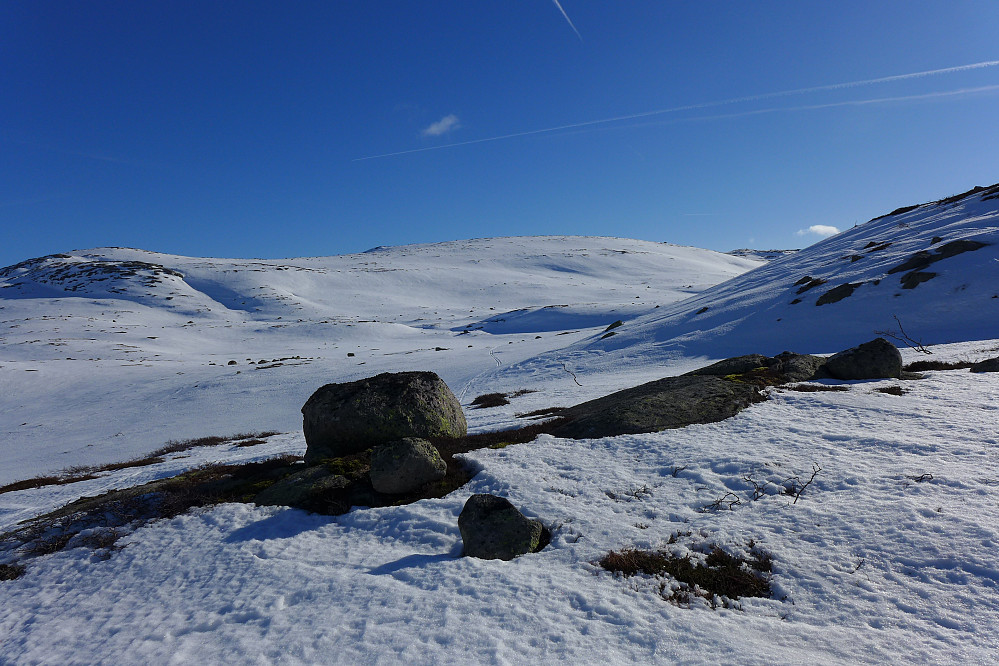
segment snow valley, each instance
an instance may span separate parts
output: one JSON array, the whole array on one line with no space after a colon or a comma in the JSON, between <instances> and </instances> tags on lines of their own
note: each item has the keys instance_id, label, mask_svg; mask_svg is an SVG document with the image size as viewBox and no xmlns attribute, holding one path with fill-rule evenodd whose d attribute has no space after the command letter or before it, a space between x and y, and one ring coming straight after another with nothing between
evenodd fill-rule
<instances>
[{"instance_id":1,"label":"snow valley","mask_svg":"<svg viewBox=\"0 0 999 666\"><path fill-rule=\"evenodd\" d=\"M653 242L591 237L499 238L380 248L358 255L280 260L196 259L118 248L71 251L0 269L0 485L79 466L102 466L151 454L171 440L247 434L158 455L152 463L81 474L78 481L0 492L0 532L77 499L171 477L204 465L245 463L305 453L300 407L319 385L403 370L434 370L462 403L473 434L523 427L526 415L571 405L740 354L833 353L883 334L901 346L905 361L938 360L940 368L895 379L814 382L765 388L767 399L726 420L652 433L570 441L544 433L529 442L462 454L475 475L467 484L440 498L329 515L229 501L120 531L112 544L69 547L25 555L24 548L0 550L0 564L23 563L23 572L0 583L0 659L17 663L125 662L298 663L740 662L987 662L999 649L999 478L995 415L999 405L999 373L968 373L967 364L999 355L999 186L895 211L802 250L766 260ZM767 557L768 596L675 602L668 574L623 577L598 565L609 552L657 551L697 564L716 553ZM508 562L463 557L456 516L474 492L503 495L552 532L548 547ZM508 403L476 410L475 398L503 392Z\"/></svg>"}]
</instances>

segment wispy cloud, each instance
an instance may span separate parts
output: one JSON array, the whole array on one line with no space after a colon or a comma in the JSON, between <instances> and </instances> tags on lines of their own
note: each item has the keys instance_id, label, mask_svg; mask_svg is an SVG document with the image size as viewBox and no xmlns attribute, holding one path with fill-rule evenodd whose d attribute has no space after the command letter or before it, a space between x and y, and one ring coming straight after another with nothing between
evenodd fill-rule
<instances>
[{"instance_id":1,"label":"wispy cloud","mask_svg":"<svg viewBox=\"0 0 999 666\"><path fill-rule=\"evenodd\" d=\"M746 102L800 95L809 93L875 85L892 82L925 77L956 73L978 69L999 66L999 59L959 66L857 81L802 88L661 109L650 111L519 132L442 145L393 152L357 158L352 161L361 161L490 142L597 126L646 118L685 111L698 110ZM914 100L990 91L998 86L984 86L984 87L903 97L885 98L799 107L793 110L814 109L845 105L858 105L884 102ZM761 111L750 111L732 116L771 112L779 109L769 109Z\"/></svg>"},{"instance_id":2,"label":"wispy cloud","mask_svg":"<svg viewBox=\"0 0 999 666\"><path fill-rule=\"evenodd\" d=\"M457 116L453 114L449 114L438 121L430 125L421 131L424 136L441 136L459 127L459 120Z\"/></svg>"},{"instance_id":3,"label":"wispy cloud","mask_svg":"<svg viewBox=\"0 0 999 666\"><path fill-rule=\"evenodd\" d=\"M812 234L824 237L831 236L840 233L840 231L837 227L829 225L813 225L806 229L798 230L795 235L802 236Z\"/></svg>"},{"instance_id":4,"label":"wispy cloud","mask_svg":"<svg viewBox=\"0 0 999 666\"><path fill-rule=\"evenodd\" d=\"M581 35L565 11L562 7L558 0L553 0L553 2L577 36L582 43L583 39Z\"/></svg>"}]
</instances>

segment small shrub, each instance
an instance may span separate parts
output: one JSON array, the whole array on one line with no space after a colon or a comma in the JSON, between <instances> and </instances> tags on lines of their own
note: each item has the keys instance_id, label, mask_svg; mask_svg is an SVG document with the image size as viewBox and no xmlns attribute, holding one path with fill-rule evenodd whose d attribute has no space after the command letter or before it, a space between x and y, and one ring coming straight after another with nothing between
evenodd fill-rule
<instances>
[{"instance_id":1,"label":"small shrub","mask_svg":"<svg viewBox=\"0 0 999 666\"><path fill-rule=\"evenodd\" d=\"M795 385L784 386L785 389L800 392L841 392L849 390L847 386L839 385L809 384L799 384Z\"/></svg>"},{"instance_id":2,"label":"small shrub","mask_svg":"<svg viewBox=\"0 0 999 666\"><path fill-rule=\"evenodd\" d=\"M524 413L519 413L515 415L517 418L530 419L537 419L560 416L567 410L563 407L551 407Z\"/></svg>"},{"instance_id":3,"label":"small shrub","mask_svg":"<svg viewBox=\"0 0 999 666\"><path fill-rule=\"evenodd\" d=\"M481 409L497 407L509 404L511 404L505 393L490 393L478 396L472 401L471 406L477 409Z\"/></svg>"},{"instance_id":4,"label":"small shrub","mask_svg":"<svg viewBox=\"0 0 999 666\"><path fill-rule=\"evenodd\" d=\"M66 476L42 476L20 481L13 482L0 487L0 494L22 490L33 489L54 485L64 485L81 481L99 478L94 475L84 475L76 477Z\"/></svg>"},{"instance_id":5,"label":"small shrub","mask_svg":"<svg viewBox=\"0 0 999 666\"><path fill-rule=\"evenodd\" d=\"M954 361L950 362L942 361L915 361L904 366L904 370L910 372L935 371L944 370L966 369L970 368L973 364L967 361Z\"/></svg>"},{"instance_id":6,"label":"small shrub","mask_svg":"<svg viewBox=\"0 0 999 666\"><path fill-rule=\"evenodd\" d=\"M0 564L0 581L14 580L23 576L27 569L23 565L15 564Z\"/></svg>"},{"instance_id":7,"label":"small shrub","mask_svg":"<svg viewBox=\"0 0 999 666\"><path fill-rule=\"evenodd\" d=\"M668 576L678 581L680 587L674 588L663 582L658 589L664 599L682 605L688 604L694 595L705 599L716 608L716 597L733 600L743 597L757 597L768 598L771 593L771 586L765 574L772 570L772 558L750 542L751 558L731 554L716 545L708 545L705 561L695 563L690 556L680 557L661 551L649 551L633 549L625 549L608 553L597 563L601 568L628 577L641 573L652 576Z\"/></svg>"}]
</instances>

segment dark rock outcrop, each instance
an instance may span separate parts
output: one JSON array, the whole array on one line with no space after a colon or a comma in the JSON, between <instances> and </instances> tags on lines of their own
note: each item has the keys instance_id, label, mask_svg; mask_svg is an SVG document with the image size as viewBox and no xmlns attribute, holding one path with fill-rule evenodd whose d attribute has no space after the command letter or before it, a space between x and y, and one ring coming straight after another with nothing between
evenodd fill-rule
<instances>
[{"instance_id":1,"label":"dark rock outcrop","mask_svg":"<svg viewBox=\"0 0 999 666\"><path fill-rule=\"evenodd\" d=\"M745 373L755 369L768 366L770 361L769 357L759 354L750 354L722 360L705 367L686 373L687 375L698 376L709 376L724 377L730 375Z\"/></svg>"},{"instance_id":2,"label":"dark rock outcrop","mask_svg":"<svg viewBox=\"0 0 999 666\"><path fill-rule=\"evenodd\" d=\"M415 438L406 438L376 446L371 453L369 476L374 489L379 492L389 494L401 494L411 492L429 483L444 478L447 469L445 461L431 443L423 439Z\"/></svg>"},{"instance_id":3,"label":"dark rock outcrop","mask_svg":"<svg viewBox=\"0 0 999 666\"><path fill-rule=\"evenodd\" d=\"M889 378L899 378L902 374L902 358L897 348L887 340L879 337L871 341L838 353L826 359L822 369L833 378L843 380L855 380Z\"/></svg>"},{"instance_id":4,"label":"dark rock outcrop","mask_svg":"<svg viewBox=\"0 0 999 666\"><path fill-rule=\"evenodd\" d=\"M467 432L467 423L458 400L439 376L431 372L386 373L353 382L325 385L316 391L302 407L304 432L308 448L304 458L311 465L325 458L337 457L361 451L375 445L409 437L463 437Z\"/></svg>"},{"instance_id":5,"label":"dark rock outcrop","mask_svg":"<svg viewBox=\"0 0 999 666\"><path fill-rule=\"evenodd\" d=\"M768 366L784 383L806 381L822 377L821 366L826 362L826 358L805 354L800 354L787 351L769 359Z\"/></svg>"},{"instance_id":6,"label":"dark rock outcrop","mask_svg":"<svg viewBox=\"0 0 999 666\"><path fill-rule=\"evenodd\" d=\"M254 499L254 503L259 505L305 507L315 504L324 494L345 489L350 485L349 480L343 476L333 474L323 467L310 467L294 473L275 483L258 494Z\"/></svg>"},{"instance_id":7,"label":"dark rock outcrop","mask_svg":"<svg viewBox=\"0 0 999 666\"><path fill-rule=\"evenodd\" d=\"M669 377L618 392L568 408L562 413L563 419L549 431L555 436L579 439L652 432L699 423L716 422L732 416L751 404L765 399L756 387L751 384L727 380L712 376L685 375L678 377Z\"/></svg>"},{"instance_id":8,"label":"dark rock outcrop","mask_svg":"<svg viewBox=\"0 0 999 666\"><path fill-rule=\"evenodd\" d=\"M976 373L995 372L999 372L999 357L988 359L975 363L970 367L970 371Z\"/></svg>"},{"instance_id":9,"label":"dark rock outcrop","mask_svg":"<svg viewBox=\"0 0 999 666\"><path fill-rule=\"evenodd\" d=\"M536 551L541 547L544 527L540 521L528 519L505 498L487 494L474 494L467 500L458 518L458 524L464 547L464 555L484 559L510 560L520 555Z\"/></svg>"},{"instance_id":10,"label":"dark rock outcrop","mask_svg":"<svg viewBox=\"0 0 999 666\"><path fill-rule=\"evenodd\" d=\"M854 294L852 293L863 283L847 283L838 286L822 294L816 301L816 306L820 306L835 303Z\"/></svg>"}]
</instances>

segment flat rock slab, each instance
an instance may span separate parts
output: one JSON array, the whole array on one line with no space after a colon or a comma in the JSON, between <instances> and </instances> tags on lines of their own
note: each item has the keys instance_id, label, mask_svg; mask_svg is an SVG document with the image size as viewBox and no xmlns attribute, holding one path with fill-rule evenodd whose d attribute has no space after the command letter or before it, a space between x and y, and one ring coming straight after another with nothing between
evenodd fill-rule
<instances>
[{"instance_id":1,"label":"flat rock slab","mask_svg":"<svg viewBox=\"0 0 999 666\"><path fill-rule=\"evenodd\" d=\"M580 439L653 432L701 423L717 422L733 416L750 405L766 399L755 386L712 376L681 376L661 379L615 393L568 408L562 415L566 418L550 431L553 436Z\"/></svg>"},{"instance_id":2,"label":"flat rock slab","mask_svg":"<svg viewBox=\"0 0 999 666\"><path fill-rule=\"evenodd\" d=\"M970 367L970 372L978 373L993 372L999 372L999 357L995 357L975 363Z\"/></svg>"}]
</instances>

